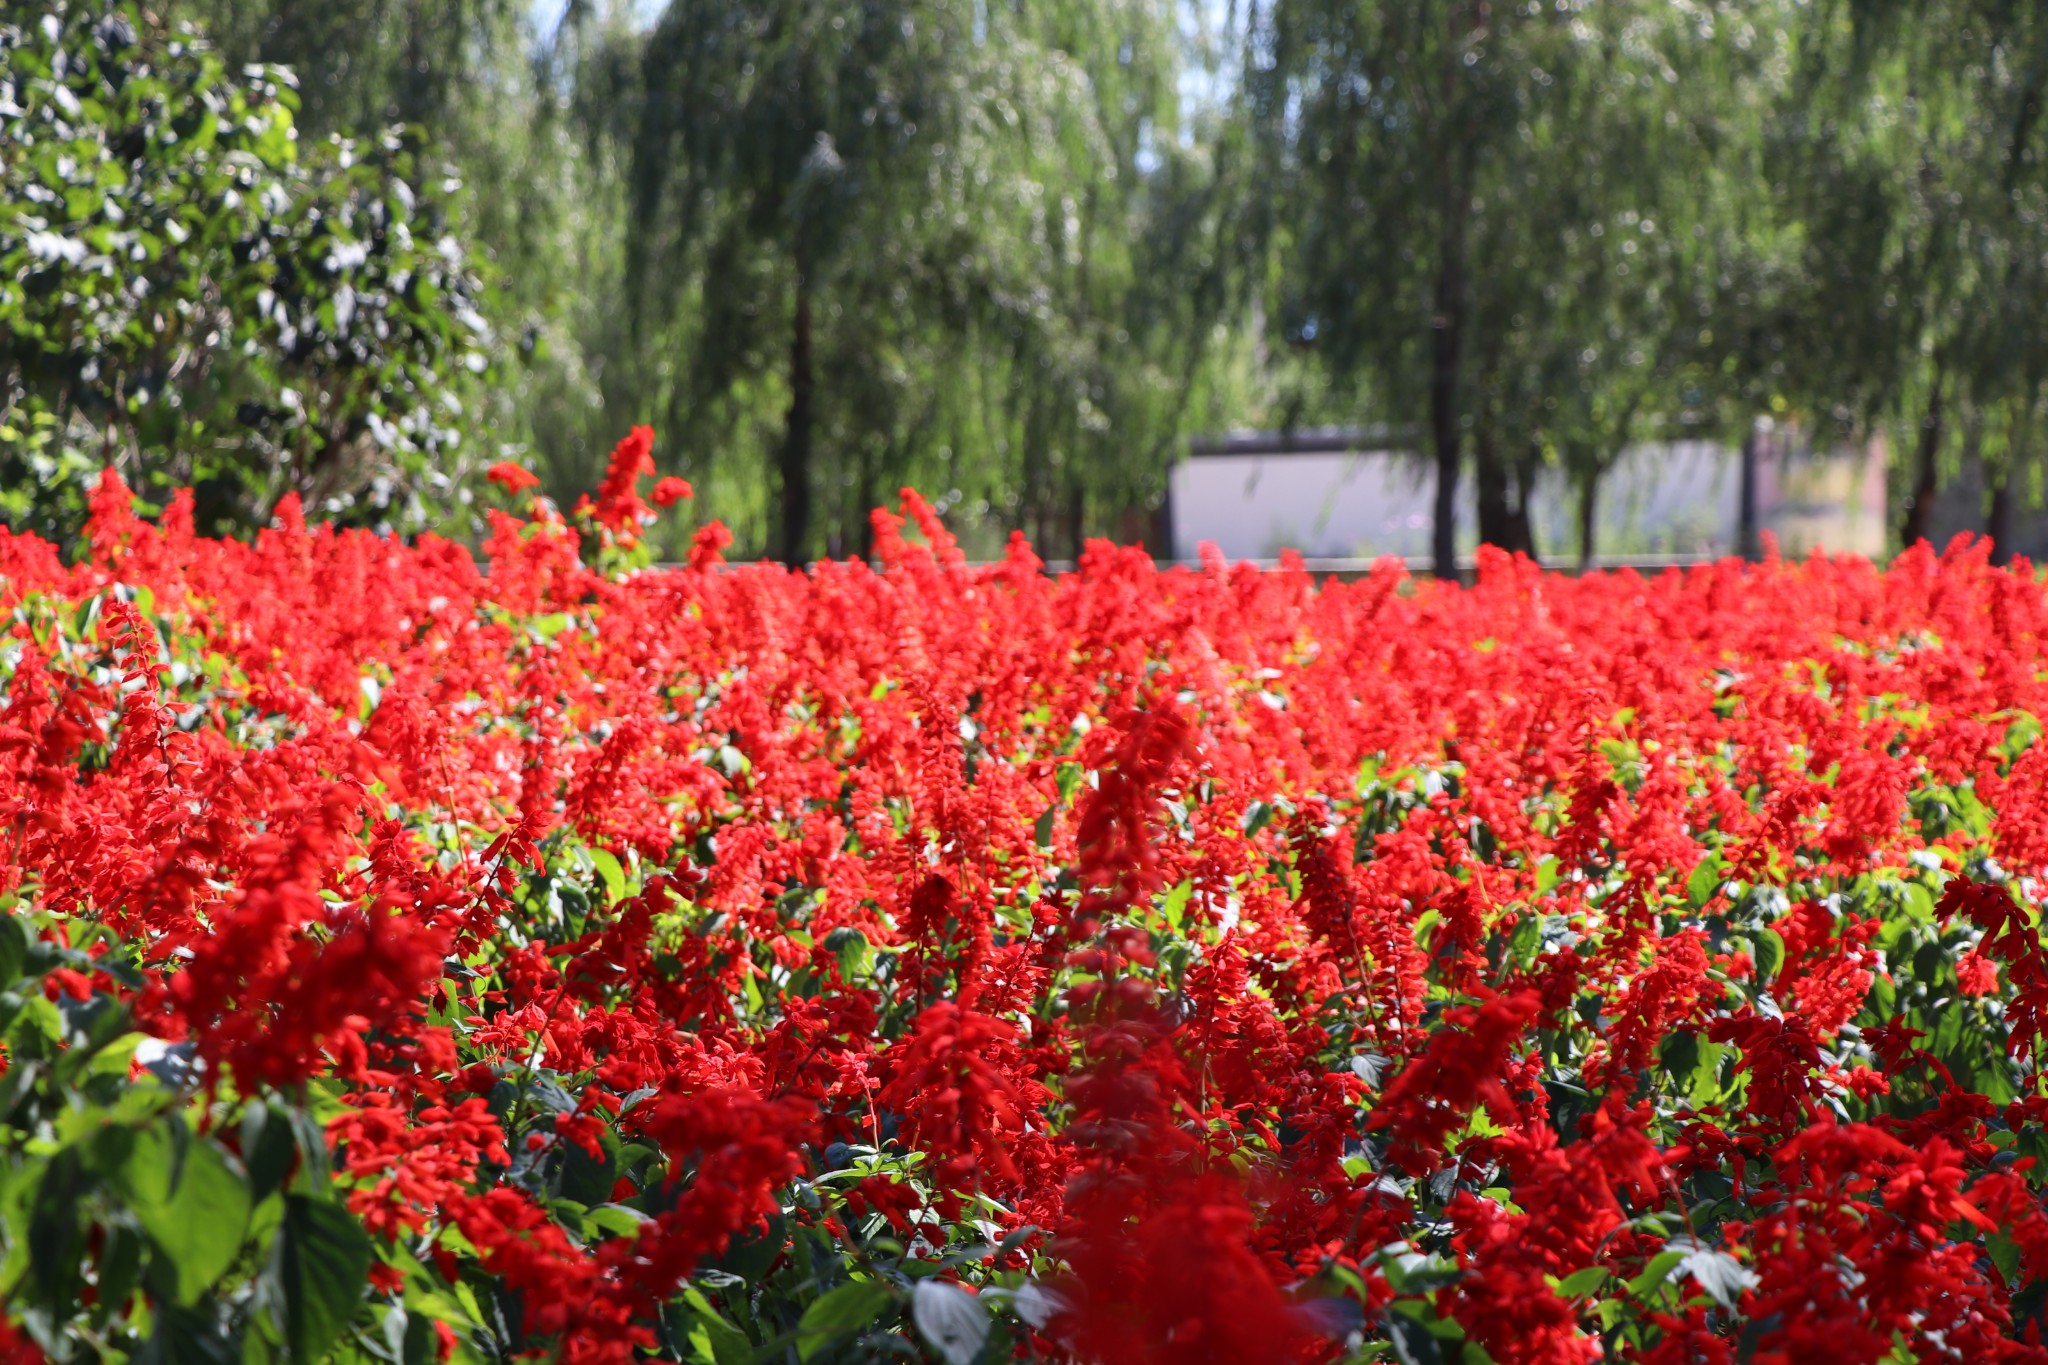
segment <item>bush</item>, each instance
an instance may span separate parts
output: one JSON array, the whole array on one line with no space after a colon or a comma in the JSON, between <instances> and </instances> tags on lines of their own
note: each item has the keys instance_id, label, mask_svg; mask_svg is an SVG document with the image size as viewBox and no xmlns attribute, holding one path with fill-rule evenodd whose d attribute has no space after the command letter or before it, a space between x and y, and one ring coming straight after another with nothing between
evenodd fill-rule
<instances>
[{"instance_id":1,"label":"bush","mask_svg":"<svg viewBox=\"0 0 2048 1365\"><path fill-rule=\"evenodd\" d=\"M409 526L430 522L456 475L465 398L487 366L479 283L446 226L448 187L422 175L403 136L300 148L289 74L270 67L231 73L194 32L157 23L130 4L63 3L24 23L0 22L0 490L0 516L15 527L74 532L98 468L114 462L141 494L157 502L190 485L201 529L222 531L260 524L286 491L343 520Z\"/></svg>"}]
</instances>

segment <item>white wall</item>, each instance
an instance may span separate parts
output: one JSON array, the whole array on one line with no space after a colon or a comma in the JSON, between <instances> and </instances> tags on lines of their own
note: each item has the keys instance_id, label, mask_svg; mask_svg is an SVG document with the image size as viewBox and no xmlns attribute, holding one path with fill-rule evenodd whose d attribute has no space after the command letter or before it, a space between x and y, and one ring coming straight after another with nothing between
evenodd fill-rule
<instances>
[{"instance_id":1,"label":"white wall","mask_svg":"<svg viewBox=\"0 0 2048 1365\"><path fill-rule=\"evenodd\" d=\"M1426 462L1390 451L1352 454L1204 455L1184 459L1170 474L1173 558L1194 559L1202 542L1213 542L1231 559L1271 559L1284 548L1326 558L1381 555L1426 556L1430 548L1434 477ZM1461 543L1472 538L1470 510L1460 506Z\"/></svg>"},{"instance_id":2,"label":"white wall","mask_svg":"<svg viewBox=\"0 0 2048 1365\"><path fill-rule=\"evenodd\" d=\"M1435 476L1428 460L1409 454L1383 451L1347 454L1201 455L1183 459L1171 473L1172 556L1193 560L1202 541L1213 542L1231 559L1272 559L1285 547L1315 558L1425 557L1429 554ZM1737 549L1741 458L1734 447L1691 441L1639 446L1628 449L1598 487L1596 549L1603 555L1687 556L1731 554ZM1883 547L1863 543L1884 525L1882 447L1815 462L1808 456L1785 465L1775 455L1764 456L1759 479L1759 525L1778 529L1791 553L1814 546L1873 554ZM1531 515L1540 554L1560 559L1577 554L1577 507L1563 475L1549 470L1539 484ZM1463 554L1476 544L1472 481L1468 470L1458 489L1458 545ZM1781 469L1817 469L1828 476L1780 477Z\"/></svg>"}]
</instances>

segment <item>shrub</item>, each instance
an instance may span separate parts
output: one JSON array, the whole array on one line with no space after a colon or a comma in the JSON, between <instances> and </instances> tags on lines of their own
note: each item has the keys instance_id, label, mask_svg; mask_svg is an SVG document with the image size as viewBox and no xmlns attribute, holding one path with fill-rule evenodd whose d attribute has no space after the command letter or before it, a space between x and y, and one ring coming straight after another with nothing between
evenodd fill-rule
<instances>
[{"instance_id":1,"label":"shrub","mask_svg":"<svg viewBox=\"0 0 2048 1365\"><path fill-rule=\"evenodd\" d=\"M406 526L428 521L457 471L464 398L487 365L479 283L447 225L447 186L422 173L402 135L300 148L289 74L271 67L232 73L193 31L162 25L132 4L57 3L32 20L0 21L0 489L0 516L18 529L75 531L98 468L112 461L153 501L190 485L203 530L259 525L287 491L344 520Z\"/></svg>"}]
</instances>

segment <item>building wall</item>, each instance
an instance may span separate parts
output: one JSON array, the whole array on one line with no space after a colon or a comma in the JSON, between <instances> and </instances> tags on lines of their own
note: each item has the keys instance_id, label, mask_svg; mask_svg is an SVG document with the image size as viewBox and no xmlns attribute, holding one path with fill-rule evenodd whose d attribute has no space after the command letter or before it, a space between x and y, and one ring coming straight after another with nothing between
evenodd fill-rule
<instances>
[{"instance_id":1,"label":"building wall","mask_svg":"<svg viewBox=\"0 0 2048 1365\"><path fill-rule=\"evenodd\" d=\"M1859 450L1848 447L1823 458L1765 441L1758 467L1759 527L1776 536L1782 554L1801 557L1815 550L1880 558L1887 550L1886 445L1881 434Z\"/></svg>"},{"instance_id":2,"label":"building wall","mask_svg":"<svg viewBox=\"0 0 2048 1365\"><path fill-rule=\"evenodd\" d=\"M1171 472L1170 495L1171 557L1193 560L1207 541L1233 559L1270 559L1289 548L1313 558L1427 557L1430 550L1434 473L1428 461L1402 451L1343 453L1201 454L1185 459ZM1603 555L1695 557L1736 553L1740 507L1740 451L1733 447L1698 441L1636 446L1625 452L1598 487L1596 549ZM1884 449L1881 444L1819 458L1767 440L1759 464L1759 526L1774 533L1787 555L1818 548L1875 555L1883 551L1886 526ZM1546 471L1531 508L1539 554L1564 560L1577 554L1577 505L1571 487L1558 471ZM1477 545L1470 475L1460 485L1457 541L1463 554Z\"/></svg>"},{"instance_id":3,"label":"building wall","mask_svg":"<svg viewBox=\"0 0 2048 1365\"><path fill-rule=\"evenodd\" d=\"M1989 491L1981 462L1967 459L1959 469L1950 473L1940 488L1931 520L1929 540L1937 550L1944 549L1957 534L1984 535L1988 526L1987 505ZM2010 526L2012 552L2037 564L2048 563L2048 510L2027 506L2023 497L2013 509Z\"/></svg>"},{"instance_id":4,"label":"building wall","mask_svg":"<svg viewBox=\"0 0 2048 1365\"><path fill-rule=\"evenodd\" d=\"M1213 543L1231 559L1271 559L1287 548L1315 557L1425 556L1430 550L1434 478L1427 464L1403 453L1376 451L1355 453L1217 454L1186 458L1171 472L1170 491L1174 559L1196 559L1202 543ZM1473 535L1470 507L1460 506L1460 542L1468 543Z\"/></svg>"}]
</instances>

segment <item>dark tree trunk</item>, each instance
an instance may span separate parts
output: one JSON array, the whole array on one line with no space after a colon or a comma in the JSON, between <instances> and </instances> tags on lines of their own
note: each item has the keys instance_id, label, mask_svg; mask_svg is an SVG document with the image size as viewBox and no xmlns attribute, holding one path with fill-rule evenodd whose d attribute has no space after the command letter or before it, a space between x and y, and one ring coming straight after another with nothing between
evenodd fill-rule
<instances>
[{"instance_id":1,"label":"dark tree trunk","mask_svg":"<svg viewBox=\"0 0 2048 1365\"><path fill-rule=\"evenodd\" d=\"M1915 456L1913 487L1909 495L1901 526L1901 547L1908 548L1929 537L1938 489L1938 456L1944 429L1944 409L1941 383L1937 382L1922 420Z\"/></svg>"},{"instance_id":2,"label":"dark tree trunk","mask_svg":"<svg viewBox=\"0 0 2048 1365\"><path fill-rule=\"evenodd\" d=\"M1999 475L1999 480L1991 486L1991 507L1985 518L1985 534L1991 537L1991 564L2006 565L2013 562L2013 487L2005 475Z\"/></svg>"},{"instance_id":3,"label":"dark tree trunk","mask_svg":"<svg viewBox=\"0 0 2048 1365\"><path fill-rule=\"evenodd\" d=\"M1070 488L1067 515L1072 562L1078 567L1085 545L1085 492L1078 480Z\"/></svg>"},{"instance_id":4,"label":"dark tree trunk","mask_svg":"<svg viewBox=\"0 0 2048 1365\"><path fill-rule=\"evenodd\" d=\"M1436 150L1439 166L1436 209L1440 216L1440 253L1434 286L1429 403L1436 472L1432 536L1433 570L1438 578L1454 579L1457 574L1455 518L1461 455L1459 378L1462 366L1466 312L1467 230L1472 198L1468 148L1444 122L1456 102L1462 39L1483 21L1484 0L1471 0L1471 4L1447 7L1448 39L1439 73L1439 139Z\"/></svg>"},{"instance_id":5,"label":"dark tree trunk","mask_svg":"<svg viewBox=\"0 0 2048 1365\"><path fill-rule=\"evenodd\" d=\"M1761 456L1759 435L1753 423L1741 446L1740 467L1740 486L1736 553L1744 559L1756 560L1760 553L1758 502L1758 466Z\"/></svg>"},{"instance_id":6,"label":"dark tree trunk","mask_svg":"<svg viewBox=\"0 0 2048 1365\"><path fill-rule=\"evenodd\" d=\"M1511 504L1508 514L1507 531L1508 540L1503 547L1540 563L1540 557L1534 536L1528 502L1524 499Z\"/></svg>"},{"instance_id":7,"label":"dark tree trunk","mask_svg":"<svg viewBox=\"0 0 2048 1365\"><path fill-rule=\"evenodd\" d=\"M1482 414L1475 431L1475 486L1479 541L1512 552L1518 548L1509 498L1508 471L1501 457L1492 423Z\"/></svg>"},{"instance_id":8,"label":"dark tree trunk","mask_svg":"<svg viewBox=\"0 0 2048 1365\"><path fill-rule=\"evenodd\" d=\"M1461 460L1458 378L1462 359L1465 281L1464 205L1445 205L1448 218L1443 260L1438 272L1433 323L1430 409L1436 473L1432 536L1433 571L1438 578L1453 579L1457 576L1456 541L1456 499Z\"/></svg>"},{"instance_id":9,"label":"dark tree trunk","mask_svg":"<svg viewBox=\"0 0 2048 1365\"><path fill-rule=\"evenodd\" d=\"M1536 478L1541 465L1541 450L1532 446L1525 459L1515 466L1515 497L1510 514L1510 529L1515 541L1513 548L1534 560L1540 560L1539 548L1536 542L1530 511L1533 501Z\"/></svg>"},{"instance_id":10,"label":"dark tree trunk","mask_svg":"<svg viewBox=\"0 0 2048 1365\"><path fill-rule=\"evenodd\" d=\"M1578 483L1578 499L1577 514L1579 538L1578 567L1582 573L1591 569L1596 550L1598 471L1590 468L1581 473Z\"/></svg>"},{"instance_id":11,"label":"dark tree trunk","mask_svg":"<svg viewBox=\"0 0 2048 1365\"><path fill-rule=\"evenodd\" d=\"M802 253L798 253L795 310L790 350L790 402L787 412L784 439L778 462L781 502L780 555L791 564L801 563L807 555L811 513L811 478L813 423L813 364L810 284L804 273Z\"/></svg>"},{"instance_id":12,"label":"dark tree trunk","mask_svg":"<svg viewBox=\"0 0 2048 1365\"><path fill-rule=\"evenodd\" d=\"M2013 557L2012 499L2009 472L2002 467L1992 478L1987 510L1985 532L1992 543L1991 562L1998 565L2009 564Z\"/></svg>"},{"instance_id":13,"label":"dark tree trunk","mask_svg":"<svg viewBox=\"0 0 2048 1365\"><path fill-rule=\"evenodd\" d=\"M874 550L874 529L872 512L876 509L873 472L874 462L872 451L863 445L859 457L857 483L857 497L859 513L858 540L860 558L872 562Z\"/></svg>"}]
</instances>

